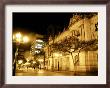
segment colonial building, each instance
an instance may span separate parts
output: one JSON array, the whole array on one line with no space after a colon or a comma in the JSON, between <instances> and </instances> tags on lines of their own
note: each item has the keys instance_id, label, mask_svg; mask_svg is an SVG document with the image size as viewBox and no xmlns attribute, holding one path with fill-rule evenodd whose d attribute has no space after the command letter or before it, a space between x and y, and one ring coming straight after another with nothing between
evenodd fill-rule
<instances>
[{"instance_id":1,"label":"colonial building","mask_svg":"<svg viewBox=\"0 0 110 88\"><path fill-rule=\"evenodd\" d=\"M68 28L65 30L60 34L54 38L50 38L49 40L49 44L46 46L44 50L45 50L46 58L48 61L47 69L50 70L72 71L79 72L97 72L98 70L98 14L96 13L83 13L79 14L73 14L73 16L74 17L70 18L70 22Z\"/></svg>"}]
</instances>

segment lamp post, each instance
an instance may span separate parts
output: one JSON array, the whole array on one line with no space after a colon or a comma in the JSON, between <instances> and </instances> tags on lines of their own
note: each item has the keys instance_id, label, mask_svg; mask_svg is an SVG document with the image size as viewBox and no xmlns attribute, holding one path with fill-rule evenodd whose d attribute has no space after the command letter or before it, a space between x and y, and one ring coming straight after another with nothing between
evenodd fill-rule
<instances>
[{"instance_id":1,"label":"lamp post","mask_svg":"<svg viewBox=\"0 0 110 88\"><path fill-rule=\"evenodd\" d=\"M16 69L16 65L18 53L20 43L25 43L29 41L29 38L25 36L23 37L20 32L14 35L13 36L13 40L14 40L16 44L16 48L15 55L13 62L13 71L12 75L15 76Z\"/></svg>"},{"instance_id":2,"label":"lamp post","mask_svg":"<svg viewBox=\"0 0 110 88\"><path fill-rule=\"evenodd\" d=\"M13 35L13 39L15 39L16 47L16 49L15 56L13 64L13 74L12 72L13 76L15 76L16 68L16 64L18 53L18 47L20 43L21 39L21 35L20 32L16 34L15 37Z\"/></svg>"}]
</instances>

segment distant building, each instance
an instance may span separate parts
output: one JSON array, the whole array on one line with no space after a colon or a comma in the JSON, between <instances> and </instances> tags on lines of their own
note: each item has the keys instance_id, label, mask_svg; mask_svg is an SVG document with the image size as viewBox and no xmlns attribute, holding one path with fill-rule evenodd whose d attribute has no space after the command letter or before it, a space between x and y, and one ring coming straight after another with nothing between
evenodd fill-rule
<instances>
[{"instance_id":1,"label":"distant building","mask_svg":"<svg viewBox=\"0 0 110 88\"><path fill-rule=\"evenodd\" d=\"M46 42L44 42L42 37L37 37L39 36L35 37L35 40L34 38L32 44L31 42L30 54L32 55L32 59L39 61L41 69L42 67L43 69L45 62L44 64L45 58L45 56L43 55L45 55L43 50L45 43ZM37 35L38 35L38 34L37 33Z\"/></svg>"},{"instance_id":2,"label":"distant building","mask_svg":"<svg viewBox=\"0 0 110 88\"><path fill-rule=\"evenodd\" d=\"M40 53L44 46L43 35L38 34L37 33L33 39L32 43L31 44L30 52L32 55L39 54Z\"/></svg>"},{"instance_id":3,"label":"distant building","mask_svg":"<svg viewBox=\"0 0 110 88\"><path fill-rule=\"evenodd\" d=\"M44 41L40 39L36 39L36 40L32 42L31 46L31 50L29 51L33 54L31 55L39 54L42 50L44 46Z\"/></svg>"},{"instance_id":4,"label":"distant building","mask_svg":"<svg viewBox=\"0 0 110 88\"><path fill-rule=\"evenodd\" d=\"M83 13L81 14L73 15L73 16L70 20L70 22L68 28L65 30L54 39L54 41L51 37L49 43L45 48L46 60L47 58L48 62L47 69L50 70L57 70L68 71L83 72L87 72L85 71L92 72L90 71L97 72L98 70L98 15L97 13L93 13L85 14L87 13ZM65 51L68 49L68 52ZM58 49L56 49L57 47L58 45ZM66 43L67 41L67 45Z\"/></svg>"}]
</instances>

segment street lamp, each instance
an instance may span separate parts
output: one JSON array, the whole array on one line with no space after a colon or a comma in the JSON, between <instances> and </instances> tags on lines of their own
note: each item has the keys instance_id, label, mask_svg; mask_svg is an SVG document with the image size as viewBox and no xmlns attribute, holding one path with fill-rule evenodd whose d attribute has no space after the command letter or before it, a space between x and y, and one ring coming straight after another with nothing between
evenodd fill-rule
<instances>
[{"instance_id":1,"label":"street lamp","mask_svg":"<svg viewBox=\"0 0 110 88\"><path fill-rule=\"evenodd\" d=\"M27 43L29 40L30 39L26 36L23 37L19 31L17 34L13 35L13 41L15 41L16 45L16 49L15 56L13 64L13 76L15 76L16 68L16 64L18 53L18 51L20 43Z\"/></svg>"},{"instance_id":2,"label":"street lamp","mask_svg":"<svg viewBox=\"0 0 110 88\"><path fill-rule=\"evenodd\" d=\"M23 42L26 43L29 41L29 38L26 36L23 37Z\"/></svg>"},{"instance_id":3,"label":"street lamp","mask_svg":"<svg viewBox=\"0 0 110 88\"><path fill-rule=\"evenodd\" d=\"M21 41L21 37L22 37L20 32L16 34L16 42L20 43Z\"/></svg>"},{"instance_id":4,"label":"street lamp","mask_svg":"<svg viewBox=\"0 0 110 88\"><path fill-rule=\"evenodd\" d=\"M13 40L15 40L16 45L18 45L20 44L22 35L21 34L20 32L14 35L13 36ZM13 64L13 76L15 76L16 68L16 64L18 53L18 46L16 48L15 56Z\"/></svg>"}]
</instances>

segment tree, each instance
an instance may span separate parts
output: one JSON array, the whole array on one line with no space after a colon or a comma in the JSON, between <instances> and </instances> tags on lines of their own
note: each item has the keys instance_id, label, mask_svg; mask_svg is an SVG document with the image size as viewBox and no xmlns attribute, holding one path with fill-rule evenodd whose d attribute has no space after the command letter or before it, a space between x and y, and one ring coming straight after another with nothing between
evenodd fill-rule
<instances>
[{"instance_id":1,"label":"tree","mask_svg":"<svg viewBox=\"0 0 110 88\"><path fill-rule=\"evenodd\" d=\"M78 51L78 56L79 58L79 54L81 50L89 51L96 50L98 49L98 45L96 44L98 44L98 40L96 39L88 41L81 41L77 38L79 37L74 36L70 36L72 37L66 38L62 41L59 43L55 43L50 46L52 46L52 50L53 52L58 51L65 53L70 53L74 63L77 63L74 61L73 54L72 53L76 51Z\"/></svg>"}]
</instances>

